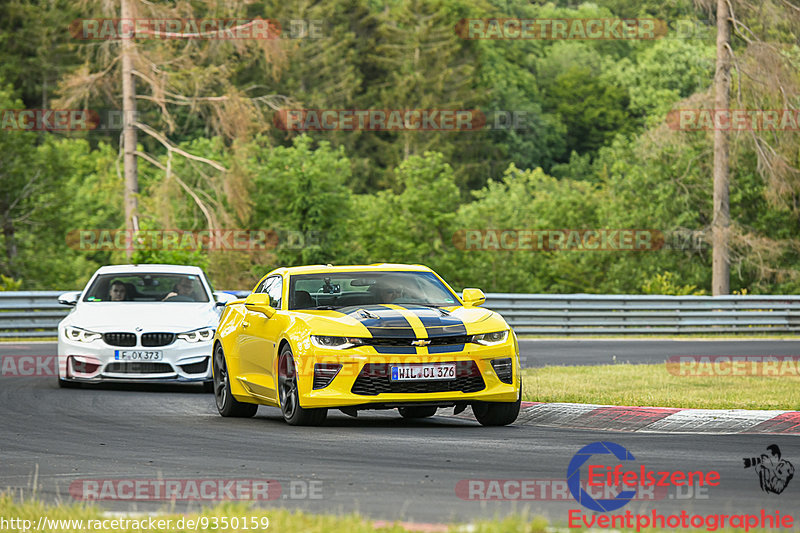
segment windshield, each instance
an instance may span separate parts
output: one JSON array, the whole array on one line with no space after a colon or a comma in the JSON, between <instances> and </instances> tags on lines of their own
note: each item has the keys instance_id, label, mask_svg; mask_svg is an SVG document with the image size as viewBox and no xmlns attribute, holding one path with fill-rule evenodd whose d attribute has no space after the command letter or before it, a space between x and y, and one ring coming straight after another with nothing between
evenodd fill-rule
<instances>
[{"instance_id":1,"label":"windshield","mask_svg":"<svg viewBox=\"0 0 800 533\"><path fill-rule=\"evenodd\" d=\"M110 301L141 302L209 302L209 296L199 276L195 275L175 273L125 273L121 274L104 274L97 276L84 297L83 302L106 302Z\"/></svg>"},{"instance_id":2,"label":"windshield","mask_svg":"<svg viewBox=\"0 0 800 533\"><path fill-rule=\"evenodd\" d=\"M360 306L378 304L413 304L440 307L460 305L455 295L431 272L376 272L350 272L291 275L289 291L290 300L289 309L333 309L350 306Z\"/></svg>"}]
</instances>

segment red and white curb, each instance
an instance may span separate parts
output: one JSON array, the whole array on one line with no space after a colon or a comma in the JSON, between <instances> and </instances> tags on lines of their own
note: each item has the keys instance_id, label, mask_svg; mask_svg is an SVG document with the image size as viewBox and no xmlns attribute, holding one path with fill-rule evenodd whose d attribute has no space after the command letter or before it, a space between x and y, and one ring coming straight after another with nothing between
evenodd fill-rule
<instances>
[{"instance_id":1,"label":"red and white curb","mask_svg":"<svg viewBox=\"0 0 800 533\"><path fill-rule=\"evenodd\" d=\"M533 425L553 427L631 432L725 434L800 434L800 412L776 410L740 410L688 409L656 407L632 407L582 404L523 402L521 412L515 424Z\"/></svg>"}]
</instances>

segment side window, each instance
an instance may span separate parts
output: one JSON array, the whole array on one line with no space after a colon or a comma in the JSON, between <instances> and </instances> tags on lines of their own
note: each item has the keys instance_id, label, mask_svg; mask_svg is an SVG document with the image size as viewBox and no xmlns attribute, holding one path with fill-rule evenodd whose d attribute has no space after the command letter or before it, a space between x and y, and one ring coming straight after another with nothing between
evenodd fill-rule
<instances>
[{"instance_id":1,"label":"side window","mask_svg":"<svg viewBox=\"0 0 800 533\"><path fill-rule=\"evenodd\" d=\"M270 277L263 280L256 288L253 292L256 293L265 293L266 291L266 287L271 283L274 278Z\"/></svg>"},{"instance_id":2,"label":"side window","mask_svg":"<svg viewBox=\"0 0 800 533\"><path fill-rule=\"evenodd\" d=\"M270 304L273 308L279 309L281 305L282 289L282 279L279 275L266 280L265 291L269 296Z\"/></svg>"},{"instance_id":3,"label":"side window","mask_svg":"<svg viewBox=\"0 0 800 533\"><path fill-rule=\"evenodd\" d=\"M209 277L208 276L205 271L202 271L202 276L206 282L211 293L213 296L214 289Z\"/></svg>"}]
</instances>

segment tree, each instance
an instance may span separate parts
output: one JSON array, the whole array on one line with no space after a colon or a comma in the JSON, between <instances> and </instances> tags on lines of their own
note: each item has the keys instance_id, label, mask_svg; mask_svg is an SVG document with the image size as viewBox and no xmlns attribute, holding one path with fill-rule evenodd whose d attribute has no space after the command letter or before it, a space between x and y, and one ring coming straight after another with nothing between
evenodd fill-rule
<instances>
[{"instance_id":1,"label":"tree","mask_svg":"<svg viewBox=\"0 0 800 533\"><path fill-rule=\"evenodd\" d=\"M452 248L452 225L461 200L453 168L447 163L444 156L437 152L426 152L421 155L413 155L402 162L395 171L399 189L397 194L387 190L370 195L363 195L356 198L354 218L348 231L355 237L358 247L355 251L357 259L368 263L377 262L401 262L424 263L437 269L446 276L455 271L455 265L450 263L449 252Z\"/></svg>"},{"instance_id":2,"label":"tree","mask_svg":"<svg viewBox=\"0 0 800 533\"><path fill-rule=\"evenodd\" d=\"M0 266L0 274L22 280L24 289L51 289L80 286L97 266L109 261L109 253L83 252L68 248L66 238L70 231L83 228L107 227L121 223L122 202L117 203L113 194L116 178L114 171L115 154L108 145L101 145L93 151L86 140L60 138L53 135L0 129L0 149L4 155L0 160ZM0 109L19 109L23 103L14 97L10 89L0 89Z\"/></svg>"},{"instance_id":3,"label":"tree","mask_svg":"<svg viewBox=\"0 0 800 533\"><path fill-rule=\"evenodd\" d=\"M717 26L717 66L715 78L714 109L730 109L731 97L731 69L735 69L735 87L738 106L764 110L773 109L796 110L796 102L800 95L800 82L796 74L800 62L797 51L797 28L800 23L800 8L787 0L769 0L756 4L743 1L717 0L716 4L706 0L698 3L708 11L716 10ZM765 242L732 222L729 212L729 195L731 136L726 129L716 127L714 141L714 209L713 236L714 250L712 290L714 294L725 294L729 291L731 254L735 246L742 245L754 251L758 248L764 249ZM765 131L756 123L750 130L748 136L757 157L757 170L768 185L765 193L773 203L796 204L800 194L800 163L797 156L796 141L787 137L787 132Z\"/></svg>"},{"instance_id":4,"label":"tree","mask_svg":"<svg viewBox=\"0 0 800 533\"><path fill-rule=\"evenodd\" d=\"M460 207L453 228L454 232L478 231L478 235L489 235L504 230L536 230L589 229L598 227L597 210L601 200L597 185L578 179L557 179L544 173L541 168L522 170L512 164L507 168L502 180L492 181L475 194L475 202ZM606 254L581 251L550 251L538 248L538 240L533 238L529 244L513 241L511 249L505 249L499 241L484 238L474 246L466 246L466 237L463 244L455 248L451 261L459 267L452 277L454 283L464 286L480 281L485 290L504 292L603 292L606 269L603 264L610 257Z\"/></svg>"},{"instance_id":5,"label":"tree","mask_svg":"<svg viewBox=\"0 0 800 533\"><path fill-rule=\"evenodd\" d=\"M251 226L276 231L279 238L274 264L282 266L333 262L346 257L351 246L345 228L352 211L350 190L346 184L350 178L350 163L342 148L335 149L327 142L321 141L316 149L312 148L313 140L307 136L298 136L292 146L271 148L255 143L249 165L254 176L252 194L255 206L251 219Z\"/></svg>"},{"instance_id":6,"label":"tree","mask_svg":"<svg viewBox=\"0 0 800 533\"><path fill-rule=\"evenodd\" d=\"M245 140L268 127L266 108L273 111L282 99L279 95L249 96L232 81L243 70L277 65L282 55L277 39L232 39L226 40L186 39L187 35L202 37L199 33L184 32L182 38L163 38L157 34L132 36L119 22L116 26L121 43L114 40L88 44L81 49L87 61L63 79L59 87L61 96L57 105L68 107L77 102L97 102L104 98L116 100L121 92L123 119L126 229L136 229L139 194L137 160L142 157L152 163L158 158L151 153L166 152L207 166L209 171L224 174L229 170L218 162L180 148L180 142L168 138L179 130L178 119L188 111L196 119L197 115L206 120L206 127L227 140ZM170 6L135 0L120 0L120 4L96 1L83 4L94 6L93 16L100 14L116 20L120 12L123 20L143 18L182 20L210 17L243 19L239 6L215 5L195 8L186 2ZM207 214L209 229L217 229L216 220L226 218L226 213L212 213L200 195L185 192ZM142 147L137 145L137 130L149 137ZM239 55L240 62L224 61L232 54ZM137 101L148 105L136 115ZM139 80L141 89L136 88L134 79ZM134 44L134 38L146 38ZM163 168L166 175L170 174L169 168ZM235 29L252 23L243 23Z\"/></svg>"},{"instance_id":7,"label":"tree","mask_svg":"<svg viewBox=\"0 0 800 533\"><path fill-rule=\"evenodd\" d=\"M41 208L35 201L38 193L45 191L49 184L37 165L38 161L25 159L36 152L36 135L32 133L0 129L0 150L4 155L0 160L0 227L2 231L4 254L0 272L12 277L21 277L22 268L17 264L19 251L18 236L18 225L32 216L33 212ZM13 96L11 87L4 87L0 79L0 109L22 109L22 102Z\"/></svg>"},{"instance_id":8,"label":"tree","mask_svg":"<svg viewBox=\"0 0 800 533\"><path fill-rule=\"evenodd\" d=\"M375 29L374 48L368 52L368 60L375 75L362 100L365 108L441 110L464 110L480 108L485 95L476 90L475 66L477 62L475 49L455 33L453 23L469 12L468 5L442 0L431 2L413 1L391 3L376 16L379 24ZM414 131L370 132L363 139L362 149L367 150L387 177L376 184L383 187L398 185L397 181L392 179L391 172L403 161L415 155L420 156L429 151L438 151L454 162L460 184L465 186L473 180L473 172L480 175L480 168L474 169L461 161L457 154L465 154L486 138L485 132L462 132Z\"/></svg>"},{"instance_id":9,"label":"tree","mask_svg":"<svg viewBox=\"0 0 800 533\"><path fill-rule=\"evenodd\" d=\"M51 104L51 95L61 77L69 71L79 59L73 46L74 41L65 27L69 21L79 17L80 10L73 0L7 0L0 3L0 78L12 84L26 108L49 108Z\"/></svg>"},{"instance_id":10,"label":"tree","mask_svg":"<svg viewBox=\"0 0 800 533\"><path fill-rule=\"evenodd\" d=\"M728 294L730 289L729 229L730 223L729 188L729 152L728 131L716 127L714 134L713 214L712 225L713 258L712 267L712 294L715 296ZM731 29L730 14L728 0L717 0L717 58L715 78L715 109L730 109Z\"/></svg>"}]
</instances>

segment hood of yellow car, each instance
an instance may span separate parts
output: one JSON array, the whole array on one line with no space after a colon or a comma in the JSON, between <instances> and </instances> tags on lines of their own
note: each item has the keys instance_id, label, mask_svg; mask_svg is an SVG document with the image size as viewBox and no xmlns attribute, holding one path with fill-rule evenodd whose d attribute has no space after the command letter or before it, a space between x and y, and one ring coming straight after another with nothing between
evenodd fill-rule
<instances>
[{"instance_id":1,"label":"hood of yellow car","mask_svg":"<svg viewBox=\"0 0 800 533\"><path fill-rule=\"evenodd\" d=\"M373 337L431 338L445 336L470 335L507 329L508 325L499 315L489 310L475 307L461 307L437 308L418 305L390 304L353 306L335 310L304 312L298 311L313 333L320 335Z\"/></svg>"}]
</instances>

